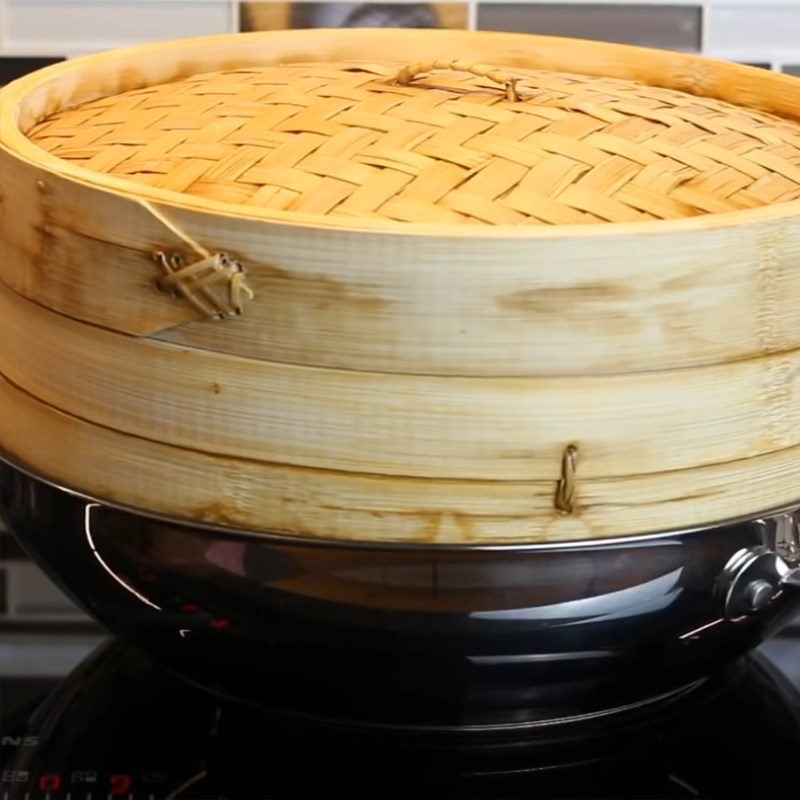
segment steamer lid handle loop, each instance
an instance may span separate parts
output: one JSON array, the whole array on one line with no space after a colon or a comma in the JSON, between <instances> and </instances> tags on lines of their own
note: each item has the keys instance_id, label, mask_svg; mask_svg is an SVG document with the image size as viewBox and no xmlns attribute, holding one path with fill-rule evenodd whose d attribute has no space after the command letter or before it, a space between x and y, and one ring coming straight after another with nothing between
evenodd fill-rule
<instances>
[{"instance_id":1,"label":"steamer lid handle loop","mask_svg":"<svg viewBox=\"0 0 800 800\"><path fill-rule=\"evenodd\" d=\"M395 78L396 84L407 85L418 75L436 70L446 70L468 72L480 77L485 77L504 86L507 99L511 101L519 101L523 99L517 90L516 85L520 79L494 66L483 64L477 64L467 61L455 59L450 61L442 60L433 60L408 64L399 71Z\"/></svg>"}]
</instances>

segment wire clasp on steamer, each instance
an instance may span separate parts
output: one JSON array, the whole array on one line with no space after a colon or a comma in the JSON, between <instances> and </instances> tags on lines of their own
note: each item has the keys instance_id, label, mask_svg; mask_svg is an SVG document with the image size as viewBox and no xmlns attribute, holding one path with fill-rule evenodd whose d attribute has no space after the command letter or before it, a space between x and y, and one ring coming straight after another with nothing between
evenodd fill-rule
<instances>
[{"instance_id":1,"label":"wire clasp on steamer","mask_svg":"<svg viewBox=\"0 0 800 800\"><path fill-rule=\"evenodd\" d=\"M554 501L555 507L560 514L570 515L574 512L576 488L576 470L579 457L577 445L571 444L565 448L562 458L561 477L557 485Z\"/></svg>"},{"instance_id":2,"label":"wire clasp on steamer","mask_svg":"<svg viewBox=\"0 0 800 800\"><path fill-rule=\"evenodd\" d=\"M217 252L187 266L180 254L159 251L154 254L154 259L162 268L165 273L155 280L158 289L175 297L183 297L205 316L216 320L241 315L245 301L253 299L254 293L245 281L246 271L242 264L225 253Z\"/></svg>"}]
</instances>

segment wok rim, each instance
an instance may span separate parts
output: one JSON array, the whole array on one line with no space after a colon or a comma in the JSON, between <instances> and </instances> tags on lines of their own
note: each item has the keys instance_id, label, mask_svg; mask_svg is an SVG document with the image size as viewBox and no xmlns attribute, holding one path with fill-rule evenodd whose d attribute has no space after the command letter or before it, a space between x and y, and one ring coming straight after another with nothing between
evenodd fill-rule
<instances>
[{"instance_id":1,"label":"wok rim","mask_svg":"<svg viewBox=\"0 0 800 800\"><path fill-rule=\"evenodd\" d=\"M398 550L408 552L536 552L586 550L636 545L683 536L717 532L723 529L754 523L784 514L800 513L800 500L753 515L745 515L690 527L656 531L613 537L604 537L546 542L514 543L425 543L401 541L382 541L305 536L289 533L221 525L198 520L180 518L98 497L58 480L44 476L0 448L0 467L4 465L51 488L85 502L131 515L172 525L229 537L255 539L288 546L317 547L370 550Z\"/></svg>"}]
</instances>

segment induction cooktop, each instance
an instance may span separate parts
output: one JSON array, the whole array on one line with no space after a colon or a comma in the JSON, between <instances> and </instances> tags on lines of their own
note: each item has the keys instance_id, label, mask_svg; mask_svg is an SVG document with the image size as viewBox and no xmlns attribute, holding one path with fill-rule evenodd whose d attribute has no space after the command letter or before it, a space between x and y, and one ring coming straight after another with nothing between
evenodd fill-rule
<instances>
[{"instance_id":1,"label":"induction cooktop","mask_svg":"<svg viewBox=\"0 0 800 800\"><path fill-rule=\"evenodd\" d=\"M709 678L677 701L597 724L575 724L487 739L470 731L443 739L419 734L400 736L394 730L350 728L310 718L291 718L212 696L165 671L140 651L114 640L101 646L67 678L42 687L42 696L2 718L2 800L160 800L164 798L523 798L744 798L795 800L800 796L800 642L797 628L789 628L777 640ZM14 681L4 686L4 705L15 699Z\"/></svg>"}]
</instances>

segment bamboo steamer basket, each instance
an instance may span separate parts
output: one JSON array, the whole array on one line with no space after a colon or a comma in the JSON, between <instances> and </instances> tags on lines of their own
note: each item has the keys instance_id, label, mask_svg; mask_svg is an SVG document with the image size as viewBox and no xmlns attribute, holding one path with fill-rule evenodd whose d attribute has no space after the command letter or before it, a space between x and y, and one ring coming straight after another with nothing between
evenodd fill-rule
<instances>
[{"instance_id":1,"label":"bamboo steamer basket","mask_svg":"<svg viewBox=\"0 0 800 800\"><path fill-rule=\"evenodd\" d=\"M38 474L106 501L176 518L285 534L379 542L524 543L609 537L704 525L787 505L800 497L800 80L687 55L549 37L444 31L326 30L227 36L162 43L76 59L24 77L0 92L2 215L0 219L0 450Z\"/></svg>"}]
</instances>

